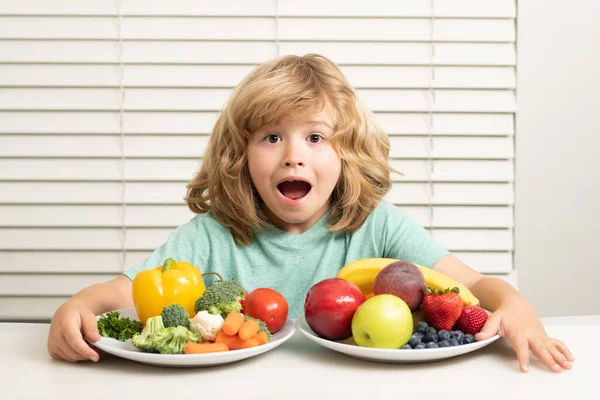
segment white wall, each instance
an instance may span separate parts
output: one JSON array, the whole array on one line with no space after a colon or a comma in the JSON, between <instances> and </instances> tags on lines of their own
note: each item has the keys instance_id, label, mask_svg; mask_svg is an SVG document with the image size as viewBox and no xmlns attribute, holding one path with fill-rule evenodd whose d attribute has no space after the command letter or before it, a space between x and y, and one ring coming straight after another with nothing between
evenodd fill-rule
<instances>
[{"instance_id":1,"label":"white wall","mask_svg":"<svg viewBox=\"0 0 600 400\"><path fill-rule=\"evenodd\" d=\"M597 255L600 244L600 120L600 25L598 21L600 6L598 0L582 0L568 3L539 0L521 0L518 4L518 42L516 145L515 267L519 272L519 290L531 299L542 316L593 314L600 314L600 264Z\"/></svg>"}]
</instances>

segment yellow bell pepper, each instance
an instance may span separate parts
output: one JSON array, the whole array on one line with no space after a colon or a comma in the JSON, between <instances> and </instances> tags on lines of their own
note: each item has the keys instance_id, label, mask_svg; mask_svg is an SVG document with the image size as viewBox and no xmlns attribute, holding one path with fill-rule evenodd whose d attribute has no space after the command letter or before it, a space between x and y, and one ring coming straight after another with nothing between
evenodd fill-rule
<instances>
[{"instance_id":1,"label":"yellow bell pepper","mask_svg":"<svg viewBox=\"0 0 600 400\"><path fill-rule=\"evenodd\" d=\"M132 284L132 295L137 314L141 323L145 325L147 319L161 314L164 307L177 303L184 307L192 319L195 315L194 307L196 300L202 296L206 289L202 276L198 268L188 262L182 261L178 262L170 258L164 261L164 265L138 273L135 277Z\"/></svg>"}]
</instances>

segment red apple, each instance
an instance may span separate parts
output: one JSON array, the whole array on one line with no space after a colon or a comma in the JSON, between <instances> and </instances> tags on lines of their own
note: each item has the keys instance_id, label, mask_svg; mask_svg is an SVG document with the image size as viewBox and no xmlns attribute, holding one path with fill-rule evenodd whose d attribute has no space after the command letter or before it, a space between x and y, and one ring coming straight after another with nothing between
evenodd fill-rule
<instances>
[{"instance_id":1,"label":"red apple","mask_svg":"<svg viewBox=\"0 0 600 400\"><path fill-rule=\"evenodd\" d=\"M331 340L343 340L352 336L352 319L355 312L360 305L365 301L365 297L359 288L354 284L348 281L338 278L329 278L321 281L311 287L307 294L304 305L305 318L310 328L320 337Z\"/></svg>"}]
</instances>

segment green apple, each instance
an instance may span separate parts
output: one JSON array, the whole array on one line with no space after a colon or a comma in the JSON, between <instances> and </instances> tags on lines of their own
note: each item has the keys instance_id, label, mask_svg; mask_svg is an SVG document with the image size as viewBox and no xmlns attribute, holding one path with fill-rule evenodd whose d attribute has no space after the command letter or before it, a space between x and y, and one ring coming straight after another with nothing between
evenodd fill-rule
<instances>
[{"instance_id":1,"label":"green apple","mask_svg":"<svg viewBox=\"0 0 600 400\"><path fill-rule=\"evenodd\" d=\"M400 298L394 295L388 294L382 294L371 297L358 307L353 317L351 326L354 339L359 346L375 348L396 349L400 348L408 342L413 332L413 320L411 311L407 304Z\"/></svg>"}]
</instances>

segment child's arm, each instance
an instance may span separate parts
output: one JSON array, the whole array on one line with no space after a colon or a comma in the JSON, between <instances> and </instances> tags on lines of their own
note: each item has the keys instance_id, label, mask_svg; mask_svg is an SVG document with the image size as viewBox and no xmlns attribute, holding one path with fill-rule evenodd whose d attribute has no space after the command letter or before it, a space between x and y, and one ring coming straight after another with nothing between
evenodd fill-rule
<instances>
[{"instance_id":1,"label":"child's arm","mask_svg":"<svg viewBox=\"0 0 600 400\"><path fill-rule=\"evenodd\" d=\"M498 333L509 340L517 355L521 370L526 373L529 363L529 350L551 370L559 373L563 368L568 369L574 359L567 347L562 342L548 337L533 305L509 284L500 279L486 277L480 273L474 270L455 257L449 255L444 257L433 266L434 270L444 274L465 285L480 301L482 307L493 313L487 321L481 332L476 335L476 340L483 340Z\"/></svg>"},{"instance_id":2,"label":"child's arm","mask_svg":"<svg viewBox=\"0 0 600 400\"><path fill-rule=\"evenodd\" d=\"M48 339L48 352L54 358L69 361L89 360L98 361L99 355L84 341L83 336L94 342L100 339L97 326L96 315L117 309L133 306L132 289L132 281L127 277L122 275L110 281L93 285L82 290L73 296L58 309L54 315L51 324Z\"/></svg>"}]
</instances>

